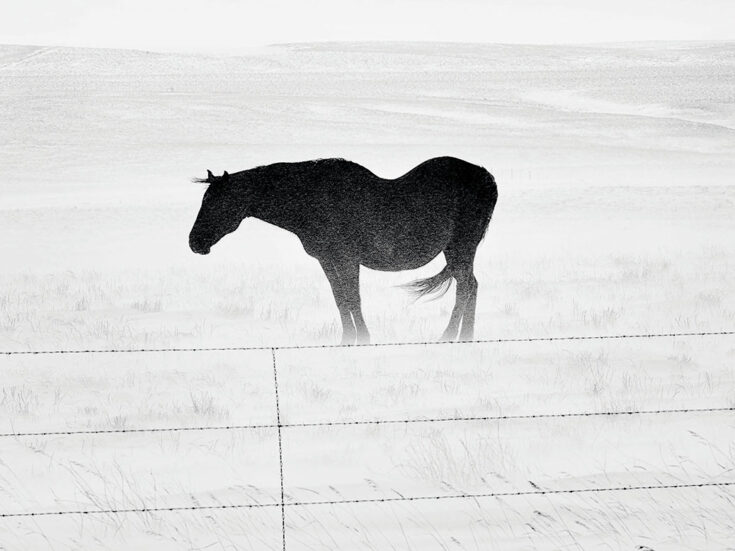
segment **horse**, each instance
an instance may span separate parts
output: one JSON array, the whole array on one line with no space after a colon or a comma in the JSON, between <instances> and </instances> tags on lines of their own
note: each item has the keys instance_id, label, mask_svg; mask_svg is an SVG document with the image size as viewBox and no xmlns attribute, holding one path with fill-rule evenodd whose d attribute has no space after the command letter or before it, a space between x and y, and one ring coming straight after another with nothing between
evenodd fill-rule
<instances>
[{"instance_id":1,"label":"horse","mask_svg":"<svg viewBox=\"0 0 735 551\"><path fill-rule=\"evenodd\" d=\"M208 170L206 178L195 178L195 182L207 184L199 211L189 236L189 247L195 253L205 255L224 236L236 230L245 218L254 217L295 234L306 252L319 262L330 285L342 324L342 344L370 343L370 335L362 313L359 286L360 267L391 272L420 268L443 252L446 264L439 274L404 285L418 297L434 293L446 294L453 278L456 282L455 304L441 340L452 341L458 336L464 341L473 339L478 283L474 273L474 260L477 248L488 228L498 197L495 179L486 169L454 157L438 157L427 160L396 179L383 179L359 164L340 158L320 159L302 162L269 164L230 174L226 171L219 177Z\"/></svg>"}]
</instances>

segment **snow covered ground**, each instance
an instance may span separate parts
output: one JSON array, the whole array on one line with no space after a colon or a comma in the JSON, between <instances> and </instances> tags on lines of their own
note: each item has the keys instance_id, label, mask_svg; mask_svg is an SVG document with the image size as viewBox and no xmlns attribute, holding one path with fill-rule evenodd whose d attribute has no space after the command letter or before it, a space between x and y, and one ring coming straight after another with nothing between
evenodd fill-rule
<instances>
[{"instance_id":1,"label":"snow covered ground","mask_svg":"<svg viewBox=\"0 0 735 551\"><path fill-rule=\"evenodd\" d=\"M454 155L487 167L496 177L501 195L490 230L478 253L477 338L732 330L734 326L735 201L735 45L728 43L674 43L550 46L363 43L271 46L242 57L202 57L130 51L0 46L0 259L0 346L3 350L328 344L339 338L339 324L327 281L293 236L256 221L248 221L202 258L188 251L187 237L203 192L190 178L273 162L337 156L360 162L381 176L396 177L432 155ZM277 353L283 423L355 420L718 407L735 407L735 342L731 336L670 339L284 351ZM309 501L725 481L735 481L735 417L729 412L399 425L283 428L284 479L287 501ZM288 549L733 549L735 491L728 487L286 508ZM279 502L278 440L273 429L0 437L0 513ZM267 424L276 422L271 353L242 352L0 357L0 433ZM0 549L281 549L280 508L264 508L0 519ZM363 305L376 342L432 340L442 334L453 298L415 304L397 285L440 270L442 258L412 273L362 272Z\"/></svg>"}]
</instances>

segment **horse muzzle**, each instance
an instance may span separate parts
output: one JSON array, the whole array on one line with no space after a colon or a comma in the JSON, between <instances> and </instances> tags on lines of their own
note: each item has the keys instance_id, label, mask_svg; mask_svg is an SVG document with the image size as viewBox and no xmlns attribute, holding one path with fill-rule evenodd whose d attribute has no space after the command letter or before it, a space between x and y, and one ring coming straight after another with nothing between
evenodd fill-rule
<instances>
[{"instance_id":1,"label":"horse muzzle","mask_svg":"<svg viewBox=\"0 0 735 551\"><path fill-rule=\"evenodd\" d=\"M192 239L189 240L190 249L196 254L205 255L209 254L211 247L199 243Z\"/></svg>"}]
</instances>

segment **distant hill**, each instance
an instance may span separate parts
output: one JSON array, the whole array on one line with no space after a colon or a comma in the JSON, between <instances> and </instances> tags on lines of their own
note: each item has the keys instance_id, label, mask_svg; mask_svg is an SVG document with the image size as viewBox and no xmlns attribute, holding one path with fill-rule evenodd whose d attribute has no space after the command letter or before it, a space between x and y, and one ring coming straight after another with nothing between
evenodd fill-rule
<instances>
[{"instance_id":1,"label":"distant hill","mask_svg":"<svg viewBox=\"0 0 735 551\"><path fill-rule=\"evenodd\" d=\"M0 156L0 185L17 190L82 186L144 185L148 182L182 182L210 167L239 169L269 162L341 155L363 161L383 174L397 175L431 155L452 154L494 167L502 177L534 182L690 182L693 174L709 181L730 181L735 169L735 106L731 98L735 77L735 43L660 43L548 46L441 43L343 43L277 44L236 56L206 56L127 50L0 45Z\"/></svg>"}]
</instances>

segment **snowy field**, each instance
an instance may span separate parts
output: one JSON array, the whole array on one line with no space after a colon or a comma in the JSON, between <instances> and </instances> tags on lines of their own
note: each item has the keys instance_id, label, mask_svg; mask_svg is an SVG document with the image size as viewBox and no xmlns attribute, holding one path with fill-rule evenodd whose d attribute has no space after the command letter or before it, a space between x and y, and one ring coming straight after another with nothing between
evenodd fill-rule
<instances>
[{"instance_id":1,"label":"snowy field","mask_svg":"<svg viewBox=\"0 0 735 551\"><path fill-rule=\"evenodd\" d=\"M334 344L339 340L339 320L325 276L292 235L250 219L203 258L188 251L188 234L204 190L190 179L275 162L338 156L359 162L383 177L397 177L430 156L453 155L484 166L496 176L500 198L486 238L478 252L477 339L735 329L735 43L660 43L565 47L365 43L271 46L241 57L204 57L129 51L0 46L0 350ZM735 337L727 336L278 351L281 419L282 423L735 407ZM286 502L319 501L647 485L735 482L735 413L731 412L529 419L448 423L282 428ZM288 550L735 549L735 487L704 488L286 507ZM265 429L0 437L0 513L279 503L280 497L277 431ZM269 351L235 352L0 356L0 433L275 424L272 357ZM0 549L282 549L280 507L263 508L0 518ZM452 293L437 301L415 303L398 285L439 272L442 257L420 270L396 274L362 271L363 308L375 342L435 340L452 311Z\"/></svg>"}]
</instances>

